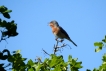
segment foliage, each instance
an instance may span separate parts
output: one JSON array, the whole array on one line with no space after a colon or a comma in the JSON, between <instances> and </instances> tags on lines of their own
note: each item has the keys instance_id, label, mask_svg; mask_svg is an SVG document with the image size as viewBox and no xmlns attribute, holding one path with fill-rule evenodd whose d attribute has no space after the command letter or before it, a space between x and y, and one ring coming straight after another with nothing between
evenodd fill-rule
<instances>
[{"instance_id":1,"label":"foliage","mask_svg":"<svg viewBox=\"0 0 106 71\"><path fill-rule=\"evenodd\" d=\"M17 30L17 26L14 22L14 20L10 21L12 22L8 22L4 20L3 21L0 17L0 25L1 37L0 42L3 40L5 40L10 37L16 36L19 34L15 31ZM13 11L11 10L7 10L9 9L4 6L0 6L0 14L2 14L5 18L10 19L10 17L9 13ZM5 60L9 58L10 55L11 57L10 52L10 51L6 49L5 49L1 52L0 50L0 60ZM5 71L4 67L5 68L7 67L10 66L10 62L7 66L3 67L4 64L2 62L0 65L0 71ZM7 55L4 55L4 53L6 53L7 51Z\"/></svg>"},{"instance_id":2,"label":"foliage","mask_svg":"<svg viewBox=\"0 0 106 71\"><path fill-rule=\"evenodd\" d=\"M7 58L11 55L10 54L9 50L5 49L1 52L0 53L0 60L4 60L9 59ZM3 67L4 64L2 62L0 65L0 70L2 71L6 71L4 68L10 65L9 63L7 66ZM7 55L3 55L6 51L7 53Z\"/></svg>"},{"instance_id":3,"label":"foliage","mask_svg":"<svg viewBox=\"0 0 106 71\"><path fill-rule=\"evenodd\" d=\"M101 42L96 42L95 41L94 46L98 46L99 47L95 49L95 52L100 52L98 51L103 50L101 49L105 46L106 47L105 45L106 41L106 34L104 40L103 38Z\"/></svg>"},{"instance_id":4,"label":"foliage","mask_svg":"<svg viewBox=\"0 0 106 71\"><path fill-rule=\"evenodd\" d=\"M10 19L10 17L9 13L13 11L12 10L8 10L8 8L4 6L0 6L0 11L4 17Z\"/></svg>"},{"instance_id":5,"label":"foliage","mask_svg":"<svg viewBox=\"0 0 106 71\"><path fill-rule=\"evenodd\" d=\"M100 65L98 69L96 68L93 69L93 71L106 71L106 54L104 54L102 60L103 61L101 67Z\"/></svg>"},{"instance_id":6,"label":"foliage","mask_svg":"<svg viewBox=\"0 0 106 71\"><path fill-rule=\"evenodd\" d=\"M77 62L77 59L73 59L71 55L69 55L68 60L69 61L65 62L62 55L58 56L54 54L52 54L51 53L50 58L46 58L43 63L40 58L36 58L38 59L34 62L30 59L30 61L29 59L26 65L24 61L27 59L25 58L23 58L21 54L20 55L19 50L14 53L11 55L9 51L10 50L5 49L4 48L3 53L6 52L8 52L8 55L3 56L4 58L8 60L9 64L13 65L12 66L12 68L9 68L13 70L11 71L25 71L27 68L27 71L67 71L68 67L67 66L69 65L71 70L74 71L78 71L78 69L82 68L81 64L83 63L81 62ZM3 66L2 63L1 65Z\"/></svg>"},{"instance_id":7,"label":"foliage","mask_svg":"<svg viewBox=\"0 0 106 71\"><path fill-rule=\"evenodd\" d=\"M0 41L3 40L5 40L7 38L17 36L19 34L16 32L17 28L17 24L13 23L16 21L12 20L11 22L6 22L8 21L2 20L0 17L0 26L1 30L0 30L2 35L1 36L1 40ZM9 13L13 11L11 10L7 10L9 9L4 6L0 6L0 14L2 14L5 18L10 19L10 17Z\"/></svg>"},{"instance_id":8,"label":"foliage","mask_svg":"<svg viewBox=\"0 0 106 71\"><path fill-rule=\"evenodd\" d=\"M12 66L12 68L9 67L9 69L11 69L13 71L80 71L78 70L84 67L80 64L82 64L81 60L80 62L76 61L79 59L77 58L72 58L72 57L70 54L68 57L68 61L64 61L64 59L63 55L56 55L56 52L60 51L58 50L65 47L67 45L65 44L61 45L63 46L58 46L59 41L58 40L56 45L54 45L54 52L53 54L49 54L44 50L43 49L44 53L45 53L49 55L49 58L45 58L43 62L42 59L38 57L35 61L32 61L31 59L26 62L27 58L23 58L20 52L20 50L14 51L11 53L10 52L8 49L4 49L3 51L0 51L0 60L7 60L8 62L9 63L5 66L4 67L4 63L0 63L0 71L6 71L5 68L9 66ZM0 41L5 40L10 37L13 37L18 35L17 30L16 32L17 28L17 24L14 23L14 20L10 21L12 22L8 22L4 20L3 21L0 17L0 23L1 33L1 37ZM0 12L5 18L10 19L10 17L9 13L13 11L11 10L7 10L9 9L4 6L0 6ZM93 71L106 71L106 54L104 54L102 60L103 61L101 65L100 64L99 68L94 68ZM98 46L98 48L94 50L96 51L94 52L99 52L102 48L106 42L106 35L105 38L101 41L103 42L96 42L95 41L94 46ZM85 70L88 71L92 71L89 69ZM5 56L4 53L7 53Z\"/></svg>"}]
</instances>

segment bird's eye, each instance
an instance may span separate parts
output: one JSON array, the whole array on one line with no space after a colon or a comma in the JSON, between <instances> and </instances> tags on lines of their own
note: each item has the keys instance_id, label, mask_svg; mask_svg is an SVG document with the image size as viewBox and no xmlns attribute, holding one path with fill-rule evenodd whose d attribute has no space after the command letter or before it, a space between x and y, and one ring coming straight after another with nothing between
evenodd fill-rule
<instances>
[{"instance_id":1,"label":"bird's eye","mask_svg":"<svg viewBox=\"0 0 106 71\"><path fill-rule=\"evenodd\" d=\"M52 24L48 24L52 27L55 25Z\"/></svg>"}]
</instances>

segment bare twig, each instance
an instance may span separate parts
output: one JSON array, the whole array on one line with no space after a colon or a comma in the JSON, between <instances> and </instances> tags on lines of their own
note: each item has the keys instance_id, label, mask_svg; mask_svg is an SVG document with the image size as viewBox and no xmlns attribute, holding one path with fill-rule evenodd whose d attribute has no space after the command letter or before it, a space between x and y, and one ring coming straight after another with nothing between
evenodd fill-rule
<instances>
[{"instance_id":1,"label":"bare twig","mask_svg":"<svg viewBox=\"0 0 106 71\"><path fill-rule=\"evenodd\" d=\"M64 43L63 45L59 46L58 47L58 43L64 41L62 40L58 41L60 40L56 40L56 45L54 45L54 53L55 55L58 50L59 52L59 48L62 48L66 46L67 44Z\"/></svg>"},{"instance_id":2,"label":"bare twig","mask_svg":"<svg viewBox=\"0 0 106 71\"><path fill-rule=\"evenodd\" d=\"M48 54L44 49L41 49L45 52L44 53L50 56L49 52Z\"/></svg>"},{"instance_id":3,"label":"bare twig","mask_svg":"<svg viewBox=\"0 0 106 71\"><path fill-rule=\"evenodd\" d=\"M70 48L71 50L71 47L67 44L64 43L60 46L58 45L60 41L61 43L65 40L60 40L56 39L56 44L54 44L53 50L53 54L56 54L57 51L61 51L60 48L62 48L68 45ZM48 54L44 49L42 49L44 53L50 56L49 52Z\"/></svg>"},{"instance_id":4,"label":"bare twig","mask_svg":"<svg viewBox=\"0 0 106 71\"><path fill-rule=\"evenodd\" d=\"M37 58L35 60L35 61L38 60L36 61L42 63L41 58L37 56Z\"/></svg>"}]
</instances>

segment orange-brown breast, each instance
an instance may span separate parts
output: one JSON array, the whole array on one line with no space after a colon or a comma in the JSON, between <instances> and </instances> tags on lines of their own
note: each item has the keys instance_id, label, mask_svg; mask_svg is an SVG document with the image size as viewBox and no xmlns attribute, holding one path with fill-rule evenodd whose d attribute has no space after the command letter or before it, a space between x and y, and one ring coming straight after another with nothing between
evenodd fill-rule
<instances>
[{"instance_id":1,"label":"orange-brown breast","mask_svg":"<svg viewBox=\"0 0 106 71\"><path fill-rule=\"evenodd\" d=\"M58 34L59 30L59 28L57 27L52 27L52 31L56 36Z\"/></svg>"}]
</instances>

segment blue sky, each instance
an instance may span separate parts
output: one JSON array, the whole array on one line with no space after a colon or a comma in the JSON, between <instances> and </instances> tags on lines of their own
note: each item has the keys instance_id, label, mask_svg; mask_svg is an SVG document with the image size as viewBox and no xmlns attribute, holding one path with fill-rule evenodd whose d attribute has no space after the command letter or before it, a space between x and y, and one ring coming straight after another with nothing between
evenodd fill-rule
<instances>
[{"instance_id":1,"label":"blue sky","mask_svg":"<svg viewBox=\"0 0 106 71\"><path fill-rule=\"evenodd\" d=\"M3 40L0 44L0 50L4 49L5 47L11 51L17 50L20 49L23 56L24 57L34 60L36 57L37 56L42 57L42 59L49 57L43 53L42 48L48 52L49 54L53 53L53 45L57 42L53 39L55 38L51 31L51 28L48 26L46 25L52 20L57 20L60 25L61 26L66 30L70 37L78 46L79 47L75 47L73 44L66 40L64 42L70 45L72 49L69 49L69 47L63 48L65 49L61 52L63 53L58 53L58 55L62 54L64 57L65 61L67 61L68 57L68 55L72 55L73 58L78 58L78 61L82 61L82 65L85 66L79 71L84 71L87 69L92 69L96 67L97 68L102 62L102 60L101 60L104 53L105 52L106 52L105 48L101 51L98 53L96 53L94 52L95 48L93 44L97 41L101 41L104 37L105 34L106 36L106 0L69 0L65 1L61 0L44 0L20 0L22 1L15 0L17 1L11 0L1 0L0 2L0 6L3 5L7 7L12 10L12 13L10 13L11 17L9 20L2 17L2 15L0 15L1 18L7 20L7 21L16 20L14 21L18 24L18 28L17 30L19 33L19 35L13 38L7 39L8 43L8 44L4 41Z\"/></svg>"}]
</instances>

